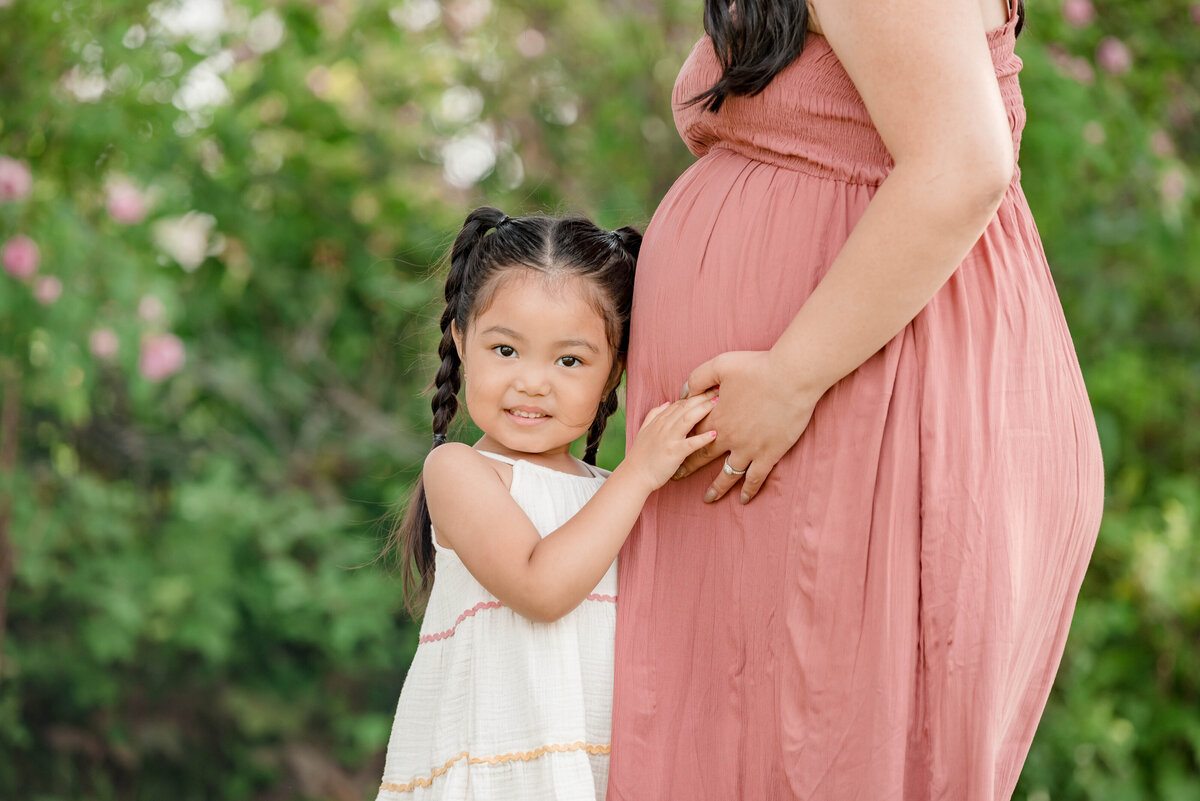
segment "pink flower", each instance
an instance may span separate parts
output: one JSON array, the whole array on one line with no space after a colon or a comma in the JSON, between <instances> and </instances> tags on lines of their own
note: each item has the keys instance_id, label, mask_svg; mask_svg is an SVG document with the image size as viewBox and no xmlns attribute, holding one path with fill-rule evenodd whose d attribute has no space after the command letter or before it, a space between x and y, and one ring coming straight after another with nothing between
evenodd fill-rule
<instances>
[{"instance_id":1,"label":"pink flower","mask_svg":"<svg viewBox=\"0 0 1200 801\"><path fill-rule=\"evenodd\" d=\"M27 280L36 272L40 258L39 248L33 240L24 235L16 235L6 241L0 251L0 258L6 271L15 278L22 280Z\"/></svg>"},{"instance_id":2,"label":"pink flower","mask_svg":"<svg viewBox=\"0 0 1200 801\"><path fill-rule=\"evenodd\" d=\"M149 335L142 341L138 367L141 374L147 380L156 383L166 379L180 370L185 362L185 349L181 340L172 333Z\"/></svg>"},{"instance_id":3,"label":"pink flower","mask_svg":"<svg viewBox=\"0 0 1200 801\"><path fill-rule=\"evenodd\" d=\"M1110 74L1119 75L1127 72L1132 68L1133 58L1128 48L1120 39L1110 36L1101 40L1096 49L1096 60L1100 67Z\"/></svg>"},{"instance_id":4,"label":"pink flower","mask_svg":"<svg viewBox=\"0 0 1200 801\"><path fill-rule=\"evenodd\" d=\"M1156 155L1160 157L1166 158L1174 155L1175 151L1174 144L1170 136L1166 131L1160 129L1154 131L1150 139L1151 150Z\"/></svg>"},{"instance_id":5,"label":"pink flower","mask_svg":"<svg viewBox=\"0 0 1200 801\"><path fill-rule=\"evenodd\" d=\"M1095 75L1094 70L1091 64L1086 58L1080 57L1075 57L1070 59L1067 70L1067 74L1076 81L1083 85L1092 85L1095 80Z\"/></svg>"},{"instance_id":6,"label":"pink flower","mask_svg":"<svg viewBox=\"0 0 1200 801\"><path fill-rule=\"evenodd\" d=\"M1167 170L1162 177L1160 183L1160 192L1164 201L1169 204L1177 204L1182 201L1186 192L1187 182L1185 175L1178 167Z\"/></svg>"},{"instance_id":7,"label":"pink flower","mask_svg":"<svg viewBox=\"0 0 1200 801\"><path fill-rule=\"evenodd\" d=\"M539 31L533 28L527 28L518 35L516 39L516 45L517 49L524 57L532 59L540 56L546 51L546 41L544 35Z\"/></svg>"},{"instance_id":8,"label":"pink flower","mask_svg":"<svg viewBox=\"0 0 1200 801\"><path fill-rule=\"evenodd\" d=\"M1095 8L1090 0L1063 0L1061 8L1062 15L1067 24L1072 27L1079 28L1086 27L1095 19Z\"/></svg>"},{"instance_id":9,"label":"pink flower","mask_svg":"<svg viewBox=\"0 0 1200 801\"><path fill-rule=\"evenodd\" d=\"M99 359L108 360L115 356L119 348L119 340L115 332L107 328L101 328L93 331L89 338L89 351Z\"/></svg>"},{"instance_id":10,"label":"pink flower","mask_svg":"<svg viewBox=\"0 0 1200 801\"><path fill-rule=\"evenodd\" d=\"M109 186L106 204L108 213L111 219L118 223L127 225L139 223L144 219L147 211L147 203L141 191L132 184L124 181L118 181Z\"/></svg>"},{"instance_id":11,"label":"pink flower","mask_svg":"<svg viewBox=\"0 0 1200 801\"><path fill-rule=\"evenodd\" d=\"M33 292L35 299L43 305L48 306L56 302L60 296L63 288L62 283L56 276L42 276L35 282Z\"/></svg>"},{"instance_id":12,"label":"pink flower","mask_svg":"<svg viewBox=\"0 0 1200 801\"><path fill-rule=\"evenodd\" d=\"M30 194L32 187L32 177L30 169L26 162L18 160L5 156L0 156L0 202L10 202L22 200Z\"/></svg>"},{"instance_id":13,"label":"pink flower","mask_svg":"<svg viewBox=\"0 0 1200 801\"><path fill-rule=\"evenodd\" d=\"M1060 73L1084 85L1091 85L1095 78L1093 67L1087 59L1070 55L1066 50L1059 46L1052 44L1047 47L1047 51L1053 63Z\"/></svg>"},{"instance_id":14,"label":"pink flower","mask_svg":"<svg viewBox=\"0 0 1200 801\"><path fill-rule=\"evenodd\" d=\"M1190 6L1190 16L1192 21L1195 25L1200 26L1200 2L1194 3Z\"/></svg>"},{"instance_id":15,"label":"pink flower","mask_svg":"<svg viewBox=\"0 0 1200 801\"><path fill-rule=\"evenodd\" d=\"M154 323L160 321L163 317L165 313L165 308L162 302L154 295L145 295L140 300L138 306L138 314L141 319L148 323Z\"/></svg>"}]
</instances>

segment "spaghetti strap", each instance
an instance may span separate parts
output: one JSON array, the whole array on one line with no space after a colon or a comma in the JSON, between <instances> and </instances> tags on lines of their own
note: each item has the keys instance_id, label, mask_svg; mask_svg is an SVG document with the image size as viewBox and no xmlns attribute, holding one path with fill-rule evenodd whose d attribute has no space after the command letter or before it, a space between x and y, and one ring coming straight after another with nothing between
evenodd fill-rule
<instances>
[{"instance_id":1,"label":"spaghetti strap","mask_svg":"<svg viewBox=\"0 0 1200 801\"><path fill-rule=\"evenodd\" d=\"M478 450L478 454L515 466L519 461L541 470L544 470L570 478L605 478L607 474L598 468L588 464L577 458L572 457L577 464L585 468L587 472L586 476L561 471L523 459L515 459L488 451Z\"/></svg>"},{"instance_id":2,"label":"spaghetti strap","mask_svg":"<svg viewBox=\"0 0 1200 801\"><path fill-rule=\"evenodd\" d=\"M1008 0L1008 21L1010 23L1018 18L1019 14L1019 6L1020 0Z\"/></svg>"},{"instance_id":3,"label":"spaghetti strap","mask_svg":"<svg viewBox=\"0 0 1200 801\"><path fill-rule=\"evenodd\" d=\"M588 471L591 477L598 478L605 478L604 474L600 472L599 468L593 465L591 465L581 460L576 459L576 461Z\"/></svg>"}]
</instances>

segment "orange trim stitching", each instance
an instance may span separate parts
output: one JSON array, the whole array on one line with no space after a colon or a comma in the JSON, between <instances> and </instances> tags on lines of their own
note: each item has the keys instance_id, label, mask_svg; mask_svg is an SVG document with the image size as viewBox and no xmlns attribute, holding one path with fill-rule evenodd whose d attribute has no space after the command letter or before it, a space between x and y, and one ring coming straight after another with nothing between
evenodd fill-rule
<instances>
[{"instance_id":1,"label":"orange trim stitching","mask_svg":"<svg viewBox=\"0 0 1200 801\"><path fill-rule=\"evenodd\" d=\"M432 787L432 780L446 773L456 762L469 757L469 752L463 751L440 767L433 770L428 778L419 777L405 784L399 784L388 782L381 784L380 791L389 791L397 793L411 792L418 787Z\"/></svg>"},{"instance_id":2,"label":"orange trim stitching","mask_svg":"<svg viewBox=\"0 0 1200 801\"><path fill-rule=\"evenodd\" d=\"M462 752L431 772L429 777L418 777L404 784L389 782L382 783L379 790L400 793L410 792L419 787L431 787L433 779L443 775L458 762L466 758L469 765L488 764L494 765L517 761L530 761L550 753L559 753L583 750L592 755L610 755L611 745L592 745L582 741L573 743L545 745L531 751L514 752L488 757L470 757L467 751Z\"/></svg>"}]
</instances>

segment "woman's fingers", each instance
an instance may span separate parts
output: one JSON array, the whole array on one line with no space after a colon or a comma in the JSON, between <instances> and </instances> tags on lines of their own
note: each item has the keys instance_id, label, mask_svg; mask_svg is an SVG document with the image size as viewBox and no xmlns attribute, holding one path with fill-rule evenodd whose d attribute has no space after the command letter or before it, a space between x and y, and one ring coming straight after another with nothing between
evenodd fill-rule
<instances>
[{"instance_id":1,"label":"woman's fingers","mask_svg":"<svg viewBox=\"0 0 1200 801\"><path fill-rule=\"evenodd\" d=\"M714 387L719 387L720 379L717 369L717 361L720 357L718 356L696 367L688 377L681 390L680 398L686 398L693 394L699 393Z\"/></svg>"},{"instance_id":2,"label":"woman's fingers","mask_svg":"<svg viewBox=\"0 0 1200 801\"><path fill-rule=\"evenodd\" d=\"M707 504L720 499L742 479L743 475L737 472L732 473L722 468L705 494L703 499ZM748 475L749 464L740 464L736 456L728 454L725 461L733 471L746 471Z\"/></svg>"},{"instance_id":3,"label":"woman's fingers","mask_svg":"<svg viewBox=\"0 0 1200 801\"><path fill-rule=\"evenodd\" d=\"M738 500L743 504L749 503L758 493L780 457L764 455L756 458L744 467L740 464L737 457L731 454L727 456L727 462L733 470L745 470L744 475L729 475L723 468L704 495L704 502L710 503L720 499L726 494L740 481L742 485Z\"/></svg>"},{"instance_id":4,"label":"woman's fingers","mask_svg":"<svg viewBox=\"0 0 1200 801\"><path fill-rule=\"evenodd\" d=\"M777 459L757 459L750 467L743 479L739 501L744 504L748 503L756 496L777 462Z\"/></svg>"}]
</instances>

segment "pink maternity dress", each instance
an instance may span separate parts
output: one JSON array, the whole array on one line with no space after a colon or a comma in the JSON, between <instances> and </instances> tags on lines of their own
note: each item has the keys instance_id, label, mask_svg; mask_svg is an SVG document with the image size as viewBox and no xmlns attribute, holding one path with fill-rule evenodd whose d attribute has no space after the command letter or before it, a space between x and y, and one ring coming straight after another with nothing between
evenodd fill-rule
<instances>
[{"instance_id":1,"label":"pink maternity dress","mask_svg":"<svg viewBox=\"0 0 1200 801\"><path fill-rule=\"evenodd\" d=\"M883 349L825 394L800 442L779 462L756 500L742 507L733 494L711 507L700 500L721 460L653 494L620 558L613 737L608 801L924 800L985 801L1010 798L1053 681L1102 512L1103 472L1096 429L1071 339L1018 175L979 242L926 308ZM670 189L649 225L638 266L629 361L628 410L631 421L676 395L691 369L723 351L769 349L820 280L893 164L848 76L823 37L810 33L804 52L757 97L730 97L717 115L679 104L713 84L720 72L709 38L699 41L682 69L674 90L676 126L698 160ZM1013 14L987 37L1016 146L1024 122Z\"/></svg>"}]
</instances>

